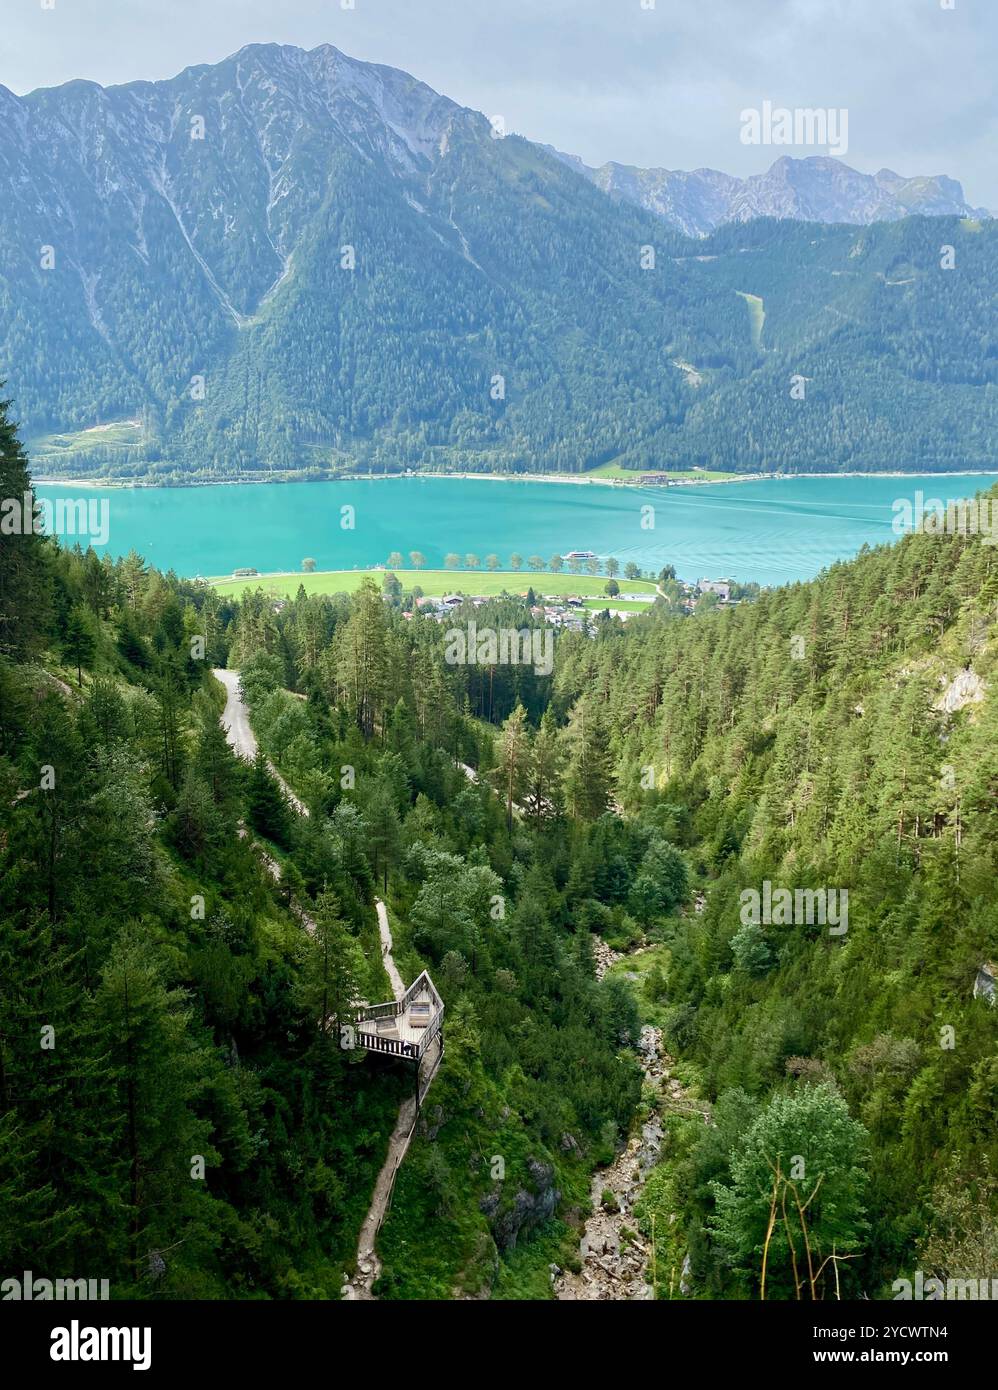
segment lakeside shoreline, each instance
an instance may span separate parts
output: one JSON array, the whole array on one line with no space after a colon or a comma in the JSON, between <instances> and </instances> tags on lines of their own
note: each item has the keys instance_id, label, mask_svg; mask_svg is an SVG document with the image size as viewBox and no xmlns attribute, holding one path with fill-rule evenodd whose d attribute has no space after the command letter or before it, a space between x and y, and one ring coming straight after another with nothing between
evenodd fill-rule
<instances>
[{"instance_id":1,"label":"lakeside shoreline","mask_svg":"<svg viewBox=\"0 0 998 1390\"><path fill-rule=\"evenodd\" d=\"M216 497L190 489L138 488L101 492L98 484L76 490L67 483L36 487L37 501L45 508L63 506L81 511L102 495L101 509L115 514L113 555L136 551L190 579L210 578L230 591L247 587L297 584L302 581L301 556L315 557L319 579L305 579L306 588L340 576L349 590L366 574L377 576L391 553L406 558L413 542L430 541L431 567L443 569L444 554L494 552L507 559L518 551L567 554L573 545L657 572L666 561L690 579L712 574L773 585L812 577L828 565L891 539L891 513L922 502L987 496L998 479L998 471L962 475L896 472L892 474L765 474L765 481L785 484L724 493L686 483L683 495L650 485L584 497L579 488L518 493L515 489L469 488L466 474L421 475L454 480L450 486L270 490L229 481ZM367 516L370 532L366 539L341 537L337 527L347 502ZM447 587L465 587L476 570L465 568L459 555ZM78 528L69 520L49 523L70 538ZM643 523L648 510L659 519L646 537ZM560 476L537 474L529 481L562 482ZM485 482L513 481L506 476L472 475ZM523 583L541 571L521 570ZM256 568L256 575L237 575L242 568ZM735 480L751 483L756 475L744 474Z\"/></svg>"},{"instance_id":2,"label":"lakeside shoreline","mask_svg":"<svg viewBox=\"0 0 998 1390\"><path fill-rule=\"evenodd\" d=\"M197 479L182 483L129 481L121 479L33 478L31 486L113 490L182 490L202 487L287 485L293 483L322 484L440 479L472 481L591 485L665 491L678 487L725 486L738 483L772 481L799 481L803 479L897 478L998 477L998 466L993 470L965 469L936 472L917 470L733 474L724 478L680 478L668 483L641 483L636 480L573 474L523 474L418 472L407 474L351 474L333 478L241 477L211 480Z\"/></svg>"}]
</instances>

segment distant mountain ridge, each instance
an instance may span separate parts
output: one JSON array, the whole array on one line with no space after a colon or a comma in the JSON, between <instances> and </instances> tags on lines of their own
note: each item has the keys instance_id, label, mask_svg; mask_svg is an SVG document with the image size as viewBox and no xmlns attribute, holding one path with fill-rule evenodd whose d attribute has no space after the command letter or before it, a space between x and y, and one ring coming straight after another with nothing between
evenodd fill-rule
<instances>
[{"instance_id":1,"label":"distant mountain ridge","mask_svg":"<svg viewBox=\"0 0 998 1390\"><path fill-rule=\"evenodd\" d=\"M860 173L835 157L778 158L764 174L740 178L705 168L688 172L658 168L645 169L610 162L593 169L577 157L546 147L616 200L628 201L656 214L678 230L690 236L705 236L723 224L767 217L826 223L868 224L879 221L892 221L913 215L991 218L990 211L967 204L961 183L944 175L905 178L886 168L873 175Z\"/></svg>"},{"instance_id":2,"label":"distant mountain ridge","mask_svg":"<svg viewBox=\"0 0 998 1390\"><path fill-rule=\"evenodd\" d=\"M81 81L19 97L0 87L0 371L42 475L100 473L174 481L415 469L582 472L610 462L627 469L718 468L741 471L988 467L993 461L998 360L991 312L998 248L995 223L912 218L857 228L764 219L733 221L691 241L655 212L603 189L562 158L514 134L499 139L489 121L401 71L351 59L335 49L258 44L168 80L109 87ZM731 195L721 175L700 185L708 219ZM940 272L939 241L955 245L957 273ZM807 380L806 405L788 394L795 375Z\"/></svg>"}]
</instances>

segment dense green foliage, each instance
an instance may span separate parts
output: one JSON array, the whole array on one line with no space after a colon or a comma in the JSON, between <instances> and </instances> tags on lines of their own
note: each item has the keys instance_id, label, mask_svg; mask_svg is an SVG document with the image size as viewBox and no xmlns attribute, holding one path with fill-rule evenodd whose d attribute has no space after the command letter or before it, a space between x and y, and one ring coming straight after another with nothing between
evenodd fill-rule
<instances>
[{"instance_id":1,"label":"dense green foliage","mask_svg":"<svg viewBox=\"0 0 998 1390\"><path fill-rule=\"evenodd\" d=\"M428 1229L438 1292L460 1279L486 1287L522 1227L514 1196L524 1181L544 1188L534 1225L551 1223L561 1192L583 1192L591 1165L612 1153L637 1101L637 1065L620 1047L635 1038L636 1012L626 990L595 983L587 935L573 936L531 833L509 838L500 804L486 785L471 787L450 750L478 757L483 738L432 659L439 631L426 622L420 643L372 586L351 599L304 600L278 621L269 606L236 608L205 587L157 575L134 556L114 565L40 539L31 602L11 600L13 637L0 663L0 857L3 866L0 997L0 1265L100 1273L120 1296L335 1297L354 1260L357 1234L408 1077L401 1069L342 1049L321 1021L363 999L390 998L371 907L376 882L403 917L398 952L409 977L429 963L454 1014L434 1102L450 1097L446 1128L473 1212L466 1245L446 1247L443 1220ZM292 814L265 763L239 765L219 729L220 693L209 666L252 648L244 683L263 742L313 808L309 820ZM490 1161L498 1137L509 1165L506 1183L493 1183ZM264 841L283 869L277 884L256 849ZM563 823L557 837L567 867L574 833ZM385 1291L417 1274L392 1267ZM39 625L31 603L47 598L47 619ZM315 933L302 931L301 911L315 918ZM283 687L306 687L308 700L295 699ZM485 1135L488 1153L469 1168Z\"/></svg>"},{"instance_id":2,"label":"dense green foliage","mask_svg":"<svg viewBox=\"0 0 998 1390\"><path fill-rule=\"evenodd\" d=\"M599 701L620 803L632 814L675 803L689 819L690 863L707 897L702 912L677 919L666 934L671 953L666 1034L715 1104L715 1130L681 1124L673 1136L672 1195L685 1214L697 1287L704 1292L756 1291L776 1161L786 1176L795 1154L805 1159L801 1198L826 1174L812 1213L819 1236L823 1201L837 1182L851 1195L836 1197L842 1287L876 1296L917 1263L925 1234L958 1181L973 1223L992 1229L997 1212L986 1165L995 1161L996 1014L974 981L998 951L995 921L995 627L998 563L992 547L972 539L917 536L834 567L816 582L762 594L756 603L684 622L648 620L573 651L557 668L554 703L564 705L587 691ZM848 930L835 934L816 920L754 925L742 915L743 891L771 888L848 890ZM822 1142L817 1121L779 1108L805 1087L827 1088L824 1120L834 1141ZM770 1287L793 1288L780 1247L782 1223L770 1251ZM950 1221L951 1237L932 1246L937 1268L953 1267L963 1237ZM641 787L646 768L653 768L659 791ZM834 1283L831 1266L824 1273L825 1297Z\"/></svg>"}]
</instances>

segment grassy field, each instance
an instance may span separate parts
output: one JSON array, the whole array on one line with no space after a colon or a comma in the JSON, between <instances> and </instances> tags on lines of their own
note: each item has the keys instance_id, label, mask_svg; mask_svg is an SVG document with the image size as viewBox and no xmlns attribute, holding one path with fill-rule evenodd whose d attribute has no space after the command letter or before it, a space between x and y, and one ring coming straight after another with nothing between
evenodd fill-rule
<instances>
[{"instance_id":1,"label":"grassy field","mask_svg":"<svg viewBox=\"0 0 998 1390\"><path fill-rule=\"evenodd\" d=\"M619 598L601 597L603 598L587 598L584 602L584 607L589 610L599 612L608 609L612 612L633 613L646 613L650 610L651 605L644 602L631 602L623 601Z\"/></svg>"},{"instance_id":2,"label":"grassy field","mask_svg":"<svg viewBox=\"0 0 998 1390\"><path fill-rule=\"evenodd\" d=\"M607 576L522 572L484 572L406 569L394 571L406 591L418 585L426 596L437 597L454 592L474 596L490 596L504 592L523 594L531 586L536 594L579 595L602 595L607 581ZM373 576L380 585L383 571L348 570L272 575L236 579L219 577L208 581L221 592L231 594L259 588L276 596L294 596L303 584L307 593L351 593L358 589L364 578ZM655 584L648 580L626 580L617 576L621 592L655 592Z\"/></svg>"},{"instance_id":3,"label":"grassy field","mask_svg":"<svg viewBox=\"0 0 998 1390\"><path fill-rule=\"evenodd\" d=\"M102 446L121 448L138 445L142 439L142 425L136 421L119 421L107 425L74 432L54 433L38 437L30 441L28 446L32 457L41 463L47 458L65 460L74 453Z\"/></svg>"},{"instance_id":4,"label":"grassy field","mask_svg":"<svg viewBox=\"0 0 998 1390\"><path fill-rule=\"evenodd\" d=\"M636 481L638 474L633 470L625 469L616 464L610 462L588 470L578 476L586 478L618 479L625 481Z\"/></svg>"}]
</instances>

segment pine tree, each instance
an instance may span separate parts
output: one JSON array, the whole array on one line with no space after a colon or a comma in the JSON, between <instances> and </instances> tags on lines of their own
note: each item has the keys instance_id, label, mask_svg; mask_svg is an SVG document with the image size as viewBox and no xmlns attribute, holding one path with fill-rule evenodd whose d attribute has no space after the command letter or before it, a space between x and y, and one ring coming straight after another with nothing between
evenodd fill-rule
<instances>
[{"instance_id":1,"label":"pine tree","mask_svg":"<svg viewBox=\"0 0 998 1390\"><path fill-rule=\"evenodd\" d=\"M96 640L90 617L86 610L77 606L69 614L63 639L63 648L69 661L77 668L78 685L82 686L82 666L90 667L94 658L96 647Z\"/></svg>"},{"instance_id":2,"label":"pine tree","mask_svg":"<svg viewBox=\"0 0 998 1390\"><path fill-rule=\"evenodd\" d=\"M345 695L358 726L366 738L371 736L383 711L387 673L387 623L384 604L373 581L365 580L353 598L351 617L337 636L336 678L338 687Z\"/></svg>"},{"instance_id":3,"label":"pine tree","mask_svg":"<svg viewBox=\"0 0 998 1390\"><path fill-rule=\"evenodd\" d=\"M576 702L569 714L568 723L563 736L567 751L564 785L567 802L573 816L583 820L594 820L606 810L609 794L609 775L605 738L599 726L592 697L587 695Z\"/></svg>"},{"instance_id":4,"label":"pine tree","mask_svg":"<svg viewBox=\"0 0 998 1390\"><path fill-rule=\"evenodd\" d=\"M45 549L47 542L34 531L35 514L24 515L24 500L31 487L27 459L9 414L11 401L0 402L0 503L4 504L0 517L0 654L23 659L41 644L50 612L50 601Z\"/></svg>"},{"instance_id":5,"label":"pine tree","mask_svg":"<svg viewBox=\"0 0 998 1390\"><path fill-rule=\"evenodd\" d=\"M147 646L138 626L136 618L130 610L124 609L121 614L118 624L117 647L125 659L139 670L145 670L150 665L150 656Z\"/></svg>"},{"instance_id":6,"label":"pine tree","mask_svg":"<svg viewBox=\"0 0 998 1390\"><path fill-rule=\"evenodd\" d=\"M389 869L399 854L401 843L400 823L394 797L389 787L381 782L377 782L367 800L362 813L367 827L369 845L373 853L373 870L375 878L381 875L383 890L387 894Z\"/></svg>"},{"instance_id":7,"label":"pine tree","mask_svg":"<svg viewBox=\"0 0 998 1390\"><path fill-rule=\"evenodd\" d=\"M183 1238L194 1238L193 1223L202 1221L203 1182L192 1181L192 1167L200 1155L210 1167L220 1159L211 1142L210 1126L194 1112L197 1098L212 1069L207 1053L193 1032L192 1017L183 993L165 986L159 962L139 934L126 930L110 955L92 1002L92 1019L106 1053L108 1071L101 1084L100 1104L108 1150L104 1177L117 1197L105 1214L107 1248L116 1251L131 1280L139 1280L148 1249L168 1247Z\"/></svg>"},{"instance_id":8,"label":"pine tree","mask_svg":"<svg viewBox=\"0 0 998 1390\"><path fill-rule=\"evenodd\" d=\"M242 771L210 702L202 697L197 706L197 739L194 756L194 766L207 785L216 806L225 812L232 810L239 799L242 777Z\"/></svg>"},{"instance_id":9,"label":"pine tree","mask_svg":"<svg viewBox=\"0 0 998 1390\"><path fill-rule=\"evenodd\" d=\"M247 803L249 820L254 829L279 845L286 841L289 823L289 815L286 799L280 786L269 770L267 760L262 748L258 747L247 786Z\"/></svg>"},{"instance_id":10,"label":"pine tree","mask_svg":"<svg viewBox=\"0 0 998 1390\"><path fill-rule=\"evenodd\" d=\"M529 769L529 743L526 727L526 712L520 703L503 723L499 766L506 809L507 830L511 832L513 819L513 808L521 794Z\"/></svg>"},{"instance_id":11,"label":"pine tree","mask_svg":"<svg viewBox=\"0 0 998 1390\"><path fill-rule=\"evenodd\" d=\"M528 788L525 800L535 823L557 816L561 809L562 749L553 713L549 707L544 711L538 731L533 740L527 776Z\"/></svg>"},{"instance_id":12,"label":"pine tree","mask_svg":"<svg viewBox=\"0 0 998 1390\"><path fill-rule=\"evenodd\" d=\"M303 946L303 971L296 995L301 1005L322 1036L332 1033L338 1049L345 1035L342 1030L349 1025L362 992L360 982L365 973L364 957L358 942L349 932L342 918L339 901L333 892L326 887L317 898L313 915L314 931L308 935Z\"/></svg>"},{"instance_id":13,"label":"pine tree","mask_svg":"<svg viewBox=\"0 0 998 1390\"><path fill-rule=\"evenodd\" d=\"M77 1171L92 1157L79 1104L79 1084L88 1066L79 1013L80 985L80 954L69 949L44 915L0 911L0 1250L5 1269L53 1268L72 1259L74 1243L87 1220L77 1185Z\"/></svg>"},{"instance_id":14,"label":"pine tree","mask_svg":"<svg viewBox=\"0 0 998 1390\"><path fill-rule=\"evenodd\" d=\"M27 798L26 847L36 863L36 878L43 891L42 900L53 922L62 913L77 867L74 858L74 830L80 814L80 806L89 788L83 747L74 723L58 697L50 694L39 704L22 763L31 778L30 793Z\"/></svg>"},{"instance_id":15,"label":"pine tree","mask_svg":"<svg viewBox=\"0 0 998 1390\"><path fill-rule=\"evenodd\" d=\"M156 684L159 716L161 767L164 778L175 790L180 786L185 752L181 736L181 710L184 702L185 684L175 656L170 656L162 662L160 674Z\"/></svg>"}]
</instances>

